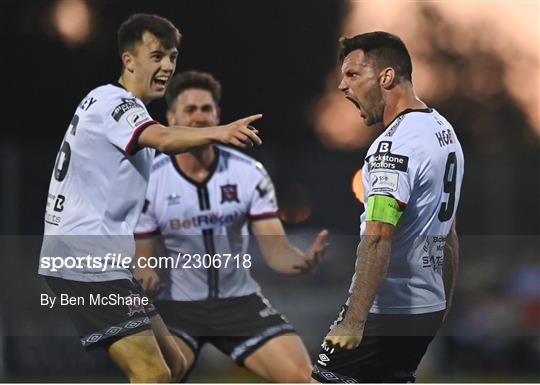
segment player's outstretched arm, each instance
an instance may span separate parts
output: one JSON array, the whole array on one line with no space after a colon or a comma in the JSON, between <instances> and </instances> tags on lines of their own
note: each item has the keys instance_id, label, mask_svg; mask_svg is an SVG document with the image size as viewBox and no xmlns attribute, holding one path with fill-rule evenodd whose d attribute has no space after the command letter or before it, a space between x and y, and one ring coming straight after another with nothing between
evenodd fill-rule
<instances>
[{"instance_id":1,"label":"player's outstretched arm","mask_svg":"<svg viewBox=\"0 0 540 385\"><path fill-rule=\"evenodd\" d=\"M361 342L365 323L376 294L386 275L390 259L391 241L394 230L394 225L378 221L366 221L366 230L357 249L357 258L355 268L355 277L349 302L349 307L342 322L335 326L324 339L331 345L349 349L355 349Z\"/></svg>"},{"instance_id":2,"label":"player's outstretched arm","mask_svg":"<svg viewBox=\"0 0 540 385\"><path fill-rule=\"evenodd\" d=\"M447 237L444 249L443 279L445 291L446 303L446 310L444 316L445 320L452 304L454 291L456 285L459 265L459 242L454 221Z\"/></svg>"},{"instance_id":3,"label":"player's outstretched arm","mask_svg":"<svg viewBox=\"0 0 540 385\"><path fill-rule=\"evenodd\" d=\"M253 122L261 118L262 114L257 114L233 122L225 125L209 127L192 127L174 126L168 127L158 124L149 125L140 135L137 143L139 147L149 147L154 148L164 153L171 154L188 151L194 148L216 142L233 145L242 148L246 148L250 147L254 144L260 145L263 141L257 136L258 130L249 125Z\"/></svg>"},{"instance_id":4,"label":"player's outstretched arm","mask_svg":"<svg viewBox=\"0 0 540 385\"><path fill-rule=\"evenodd\" d=\"M271 218L254 221L251 225L253 233L256 235L258 243L264 258L268 265L274 270L282 274L289 275L296 275L310 273L320 261L324 255L328 246L326 239L328 235L328 230L322 230L316 237L305 253L303 253L291 244L288 240L282 224L280 220L276 218Z\"/></svg>"},{"instance_id":5,"label":"player's outstretched arm","mask_svg":"<svg viewBox=\"0 0 540 385\"><path fill-rule=\"evenodd\" d=\"M153 256L156 243L156 237L146 237L142 238L136 239L136 248L135 255L136 261L133 273L134 277L141 286L146 294L150 296L154 296L160 291L162 286L160 277L154 269L148 266L148 258Z\"/></svg>"}]
</instances>

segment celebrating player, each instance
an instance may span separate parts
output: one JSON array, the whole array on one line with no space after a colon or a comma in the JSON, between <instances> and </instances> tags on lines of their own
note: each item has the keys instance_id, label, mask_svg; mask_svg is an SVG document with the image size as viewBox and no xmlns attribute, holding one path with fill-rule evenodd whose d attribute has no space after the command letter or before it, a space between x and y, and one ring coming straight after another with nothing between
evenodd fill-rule
<instances>
[{"instance_id":1,"label":"celebrating player","mask_svg":"<svg viewBox=\"0 0 540 385\"><path fill-rule=\"evenodd\" d=\"M181 264L173 269L163 269L158 272L150 268L137 268L134 274L148 294L154 294L164 286L155 304L187 360L187 369L192 367L203 344L210 343L242 365L269 381L280 382L309 382L311 370L310 360L300 339L286 319L273 308L249 273L250 256L246 254L248 243L248 223L256 236L265 261L277 272L292 275L309 272L319 261L326 249L327 230L321 231L304 254L288 243L281 221L277 217L277 205L273 185L262 165L246 155L222 146L209 145L176 155L160 155L155 159L150 178L145 207L136 228L137 248L136 254L141 262L155 255L156 239L163 239L168 254L173 257L183 253ZM176 75L171 81L166 94L168 105L167 119L170 125L185 125L200 129L218 124L221 87L211 74L193 71ZM137 265L146 266L146 262Z\"/></svg>"},{"instance_id":2,"label":"celebrating player","mask_svg":"<svg viewBox=\"0 0 540 385\"><path fill-rule=\"evenodd\" d=\"M459 199L464 167L463 154L453 128L444 117L416 97L411 78L412 68L410 56L403 42L396 36L383 32L374 32L341 39L340 59L343 77L339 88L349 100L356 105L367 126L383 122L385 129L369 148L363 168L365 211L362 215L361 234L362 238L357 250L356 270L350 290L350 296L325 339L312 374L314 382L414 382L417 366L441 324L445 311L449 309L456 278L458 241L455 229L455 216Z\"/></svg>"},{"instance_id":3,"label":"celebrating player","mask_svg":"<svg viewBox=\"0 0 540 385\"><path fill-rule=\"evenodd\" d=\"M153 100L162 97L175 69L181 34L170 21L156 15L135 14L123 23L118 30L118 43L123 67L118 83L105 85L92 90L79 104L64 137L51 179L45 216L45 233L40 262L40 271L56 295L64 294L88 300L93 294L105 299L112 295L119 295L131 303L112 306L105 303L68 308L68 312L81 338L82 345L87 349L99 346L105 347L113 361L122 369L132 382L165 382L176 379L184 369L181 354L152 305L141 300L141 292L133 283L129 260L134 254L133 230L142 209L155 149L168 153L176 153L214 142L221 142L243 147L261 142L249 124L261 116L255 115L226 125L203 128L183 127L166 127L151 119L145 106ZM75 266L68 265L68 258L82 258L87 256L91 263ZM50 268L50 258L62 258L66 264L61 269Z\"/></svg>"}]
</instances>

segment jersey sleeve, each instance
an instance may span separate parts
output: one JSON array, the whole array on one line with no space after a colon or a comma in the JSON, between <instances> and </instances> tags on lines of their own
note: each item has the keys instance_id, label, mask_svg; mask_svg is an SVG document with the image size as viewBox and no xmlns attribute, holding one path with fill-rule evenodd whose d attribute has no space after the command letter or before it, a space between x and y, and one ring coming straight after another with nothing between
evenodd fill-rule
<instances>
[{"instance_id":1,"label":"jersey sleeve","mask_svg":"<svg viewBox=\"0 0 540 385\"><path fill-rule=\"evenodd\" d=\"M105 134L108 140L114 145L129 154L135 153L139 148L137 145L138 138L145 128L153 124L159 123L152 119L145 107L141 102L133 98L116 98L111 101L112 110L106 115Z\"/></svg>"},{"instance_id":2,"label":"jersey sleeve","mask_svg":"<svg viewBox=\"0 0 540 385\"><path fill-rule=\"evenodd\" d=\"M154 204L147 195L144 203L142 211L135 228L134 235L137 238L142 238L160 234L160 227L157 219L154 212Z\"/></svg>"},{"instance_id":3,"label":"jersey sleeve","mask_svg":"<svg viewBox=\"0 0 540 385\"><path fill-rule=\"evenodd\" d=\"M278 211L277 201L274 186L270 177L262 165L257 162L256 167L256 174L258 177L258 181L251 196L250 206L248 216L249 220L256 220L277 217Z\"/></svg>"},{"instance_id":4,"label":"jersey sleeve","mask_svg":"<svg viewBox=\"0 0 540 385\"><path fill-rule=\"evenodd\" d=\"M377 150L366 158L366 162L368 167L367 186L368 192L367 196L369 202L369 197L380 195L394 198L401 208L405 208L409 201L414 183L418 161L416 157L414 147L404 141L382 141L377 144Z\"/></svg>"}]
</instances>

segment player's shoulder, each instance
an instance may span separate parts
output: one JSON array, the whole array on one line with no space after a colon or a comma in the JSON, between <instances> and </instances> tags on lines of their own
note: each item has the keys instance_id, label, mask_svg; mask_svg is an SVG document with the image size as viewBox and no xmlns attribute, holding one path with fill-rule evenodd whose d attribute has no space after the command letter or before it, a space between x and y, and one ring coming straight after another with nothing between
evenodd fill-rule
<instances>
[{"instance_id":1,"label":"player's shoulder","mask_svg":"<svg viewBox=\"0 0 540 385\"><path fill-rule=\"evenodd\" d=\"M424 109L408 109L403 111L394 118L394 119L383 132L379 138L389 138L386 140L395 140L397 141L409 139L412 137L416 137L423 134L426 127L433 127L437 121L437 116L441 116L433 109L429 107Z\"/></svg>"},{"instance_id":2,"label":"player's shoulder","mask_svg":"<svg viewBox=\"0 0 540 385\"><path fill-rule=\"evenodd\" d=\"M433 108L428 108L424 109L414 109L406 110L401 113L394 119L377 139L376 142L386 141L391 142L393 146L408 149L413 152L418 151L422 148L428 149L433 147L436 136L438 132L443 131L448 133L453 132L453 128L447 120Z\"/></svg>"},{"instance_id":3,"label":"player's shoulder","mask_svg":"<svg viewBox=\"0 0 540 385\"><path fill-rule=\"evenodd\" d=\"M171 157L169 155L162 153L160 153L155 156L152 164L151 171L153 173L160 172L160 171L165 169L167 165L172 165Z\"/></svg>"},{"instance_id":4,"label":"player's shoulder","mask_svg":"<svg viewBox=\"0 0 540 385\"><path fill-rule=\"evenodd\" d=\"M118 85L110 84L106 84L97 87L91 90L81 101L78 108L90 112L96 112L113 111L116 109L124 110L131 105L134 107L142 106L142 103L135 98L130 92Z\"/></svg>"},{"instance_id":5,"label":"player's shoulder","mask_svg":"<svg viewBox=\"0 0 540 385\"><path fill-rule=\"evenodd\" d=\"M219 151L222 158L234 162L249 165L257 161L253 158L239 151L232 148L221 145L216 145Z\"/></svg>"},{"instance_id":6,"label":"player's shoulder","mask_svg":"<svg viewBox=\"0 0 540 385\"><path fill-rule=\"evenodd\" d=\"M264 167L260 162L253 158L237 150L227 147L220 145L216 145L220 153L220 158L221 160L220 165L222 169L227 169L231 168L234 169L241 170L241 172L255 172L259 173L266 174Z\"/></svg>"},{"instance_id":7,"label":"player's shoulder","mask_svg":"<svg viewBox=\"0 0 540 385\"><path fill-rule=\"evenodd\" d=\"M128 91L120 86L112 84L104 84L106 85L101 85L93 89L89 92L87 96L92 96L96 98L100 98L100 99L109 101L113 99L117 99L120 100L130 98L134 98L134 96Z\"/></svg>"}]
</instances>

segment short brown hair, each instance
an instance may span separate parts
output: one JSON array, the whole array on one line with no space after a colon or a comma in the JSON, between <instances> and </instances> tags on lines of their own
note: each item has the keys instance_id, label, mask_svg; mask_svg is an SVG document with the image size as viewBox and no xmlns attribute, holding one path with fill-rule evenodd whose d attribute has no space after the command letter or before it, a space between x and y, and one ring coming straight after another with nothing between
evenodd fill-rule
<instances>
[{"instance_id":1,"label":"short brown hair","mask_svg":"<svg viewBox=\"0 0 540 385\"><path fill-rule=\"evenodd\" d=\"M351 38L343 37L339 40L340 46L338 56L342 64L347 55L351 52L358 49L363 51L368 58L372 60L379 69L386 67L393 67L398 77L411 81L412 77L412 65L409 53L404 43L398 36L382 31L376 31L357 35Z\"/></svg>"},{"instance_id":2,"label":"short brown hair","mask_svg":"<svg viewBox=\"0 0 540 385\"><path fill-rule=\"evenodd\" d=\"M167 88L165 96L169 110L172 110L172 106L177 96L187 89L202 89L209 92L217 105L221 98L221 83L217 80L209 73L192 70L177 74L171 80Z\"/></svg>"},{"instance_id":3,"label":"short brown hair","mask_svg":"<svg viewBox=\"0 0 540 385\"><path fill-rule=\"evenodd\" d=\"M176 47L180 44L181 35L179 31L172 22L165 18L154 14L144 14L140 13L131 15L128 19L123 22L119 28L117 33L118 47L120 55L127 51L132 50L135 44L142 41L142 35L146 30L156 36L166 49L170 49Z\"/></svg>"}]
</instances>

